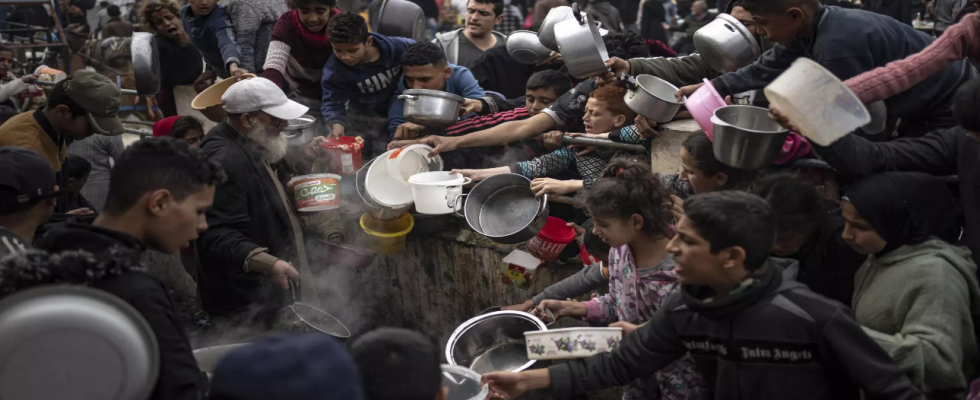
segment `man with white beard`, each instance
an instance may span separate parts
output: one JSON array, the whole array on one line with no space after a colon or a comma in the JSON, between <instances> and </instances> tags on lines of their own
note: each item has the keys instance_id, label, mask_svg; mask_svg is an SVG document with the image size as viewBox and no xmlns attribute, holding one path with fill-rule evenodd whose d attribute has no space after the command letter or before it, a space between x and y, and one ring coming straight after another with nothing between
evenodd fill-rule
<instances>
[{"instance_id":1,"label":"man with white beard","mask_svg":"<svg viewBox=\"0 0 980 400\"><path fill-rule=\"evenodd\" d=\"M213 207L206 212L209 229L201 234L196 244L201 264L197 279L199 296L204 310L220 325L222 321L232 326L255 324L269 326L277 321L277 312L286 304L289 288L287 279L300 277L295 264L301 271L308 268L301 222L297 216L289 193L283 187L295 173L285 161L287 139L281 135L289 120L300 117L308 111L307 107L288 99L278 86L265 78L253 78L234 83L221 98L228 118L212 129L202 143L201 150L225 169L229 179L217 188Z\"/></svg>"}]
</instances>

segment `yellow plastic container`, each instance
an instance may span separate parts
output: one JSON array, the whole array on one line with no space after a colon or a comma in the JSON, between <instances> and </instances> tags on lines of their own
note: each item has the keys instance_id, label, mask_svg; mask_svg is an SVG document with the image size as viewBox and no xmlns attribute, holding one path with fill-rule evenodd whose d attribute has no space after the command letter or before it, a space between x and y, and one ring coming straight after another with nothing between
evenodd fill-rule
<instances>
[{"instance_id":1,"label":"yellow plastic container","mask_svg":"<svg viewBox=\"0 0 980 400\"><path fill-rule=\"evenodd\" d=\"M360 225L362 229L367 235L368 240L367 245L370 249L380 254L390 254L399 252L404 249L407 234L414 228L414 220L411 214L407 213L393 220L380 220L370 215L370 213L364 213L360 219Z\"/></svg>"}]
</instances>

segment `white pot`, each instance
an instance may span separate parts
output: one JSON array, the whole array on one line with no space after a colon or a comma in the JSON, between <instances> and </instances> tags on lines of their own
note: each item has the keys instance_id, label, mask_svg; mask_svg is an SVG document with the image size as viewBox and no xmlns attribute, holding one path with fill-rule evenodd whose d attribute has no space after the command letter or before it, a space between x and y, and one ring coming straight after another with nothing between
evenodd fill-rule
<instances>
[{"instance_id":1,"label":"white pot","mask_svg":"<svg viewBox=\"0 0 980 400\"><path fill-rule=\"evenodd\" d=\"M529 331L524 333L528 359L536 360L583 358L590 357L596 354L610 351L619 344L623 336L622 328L571 328L540 331Z\"/></svg>"},{"instance_id":2,"label":"white pot","mask_svg":"<svg viewBox=\"0 0 980 400\"><path fill-rule=\"evenodd\" d=\"M417 213L436 215L453 213L457 196L462 195L462 186L472 181L460 174L452 174L447 171L435 171L415 174L408 178L415 204Z\"/></svg>"}]
</instances>

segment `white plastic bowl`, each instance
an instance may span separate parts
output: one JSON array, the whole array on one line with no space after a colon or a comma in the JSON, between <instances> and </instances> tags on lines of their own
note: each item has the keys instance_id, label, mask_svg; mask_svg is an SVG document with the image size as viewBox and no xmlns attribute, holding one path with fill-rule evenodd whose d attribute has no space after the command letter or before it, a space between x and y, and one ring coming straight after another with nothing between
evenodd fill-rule
<instances>
[{"instance_id":1,"label":"white plastic bowl","mask_svg":"<svg viewBox=\"0 0 980 400\"><path fill-rule=\"evenodd\" d=\"M371 197L382 206L393 208L399 208L411 205L413 202L412 190L406 181L396 179L389 174L387 170L388 163L384 161L396 150L392 150L381 155L376 161L371 163L365 181L365 189Z\"/></svg>"},{"instance_id":2,"label":"white plastic bowl","mask_svg":"<svg viewBox=\"0 0 980 400\"><path fill-rule=\"evenodd\" d=\"M441 171L443 168L443 161L440 156L429 157L429 153L434 149L429 146L422 144L417 144L386 152L382 159L387 163L386 169L389 175L394 179L403 182L408 182L409 178L416 174L432 171Z\"/></svg>"},{"instance_id":3,"label":"white plastic bowl","mask_svg":"<svg viewBox=\"0 0 980 400\"><path fill-rule=\"evenodd\" d=\"M772 109L776 109L798 127L801 134L819 145L826 146L853 131L868 124L871 120L869 112L854 93L849 90L845 84L830 72L814 61L800 57L791 66L764 89Z\"/></svg>"},{"instance_id":4,"label":"white plastic bowl","mask_svg":"<svg viewBox=\"0 0 980 400\"><path fill-rule=\"evenodd\" d=\"M532 331L524 332L528 358L536 360L584 358L610 351L621 342L623 335L622 328L570 328L540 331Z\"/></svg>"},{"instance_id":5,"label":"white plastic bowl","mask_svg":"<svg viewBox=\"0 0 980 400\"><path fill-rule=\"evenodd\" d=\"M410 177L409 181L416 207L417 213L436 215L453 213L457 196L462 194L462 186L472 181L460 174L453 174L448 171L432 171L415 174Z\"/></svg>"}]
</instances>

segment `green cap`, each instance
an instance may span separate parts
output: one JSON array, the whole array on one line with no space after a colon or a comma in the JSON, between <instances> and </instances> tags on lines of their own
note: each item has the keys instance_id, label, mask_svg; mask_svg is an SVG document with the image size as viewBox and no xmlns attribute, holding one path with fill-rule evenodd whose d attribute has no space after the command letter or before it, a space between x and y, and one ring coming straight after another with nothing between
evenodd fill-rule
<instances>
[{"instance_id":1,"label":"green cap","mask_svg":"<svg viewBox=\"0 0 980 400\"><path fill-rule=\"evenodd\" d=\"M84 109L95 133L111 136L121 135L125 130L118 116L121 100L121 91L110 79L98 73L86 70L79 70L73 74L65 86L65 95Z\"/></svg>"}]
</instances>

